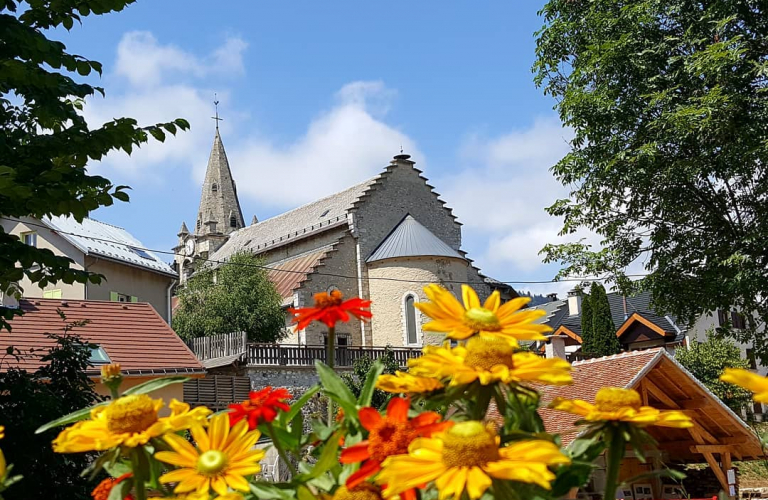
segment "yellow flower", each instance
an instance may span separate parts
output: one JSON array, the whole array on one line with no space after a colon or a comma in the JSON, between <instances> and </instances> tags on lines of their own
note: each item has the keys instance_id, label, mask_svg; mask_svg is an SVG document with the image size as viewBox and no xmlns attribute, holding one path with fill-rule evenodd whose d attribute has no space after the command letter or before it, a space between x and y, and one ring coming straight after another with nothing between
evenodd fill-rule
<instances>
[{"instance_id":1,"label":"yellow flower","mask_svg":"<svg viewBox=\"0 0 768 500\"><path fill-rule=\"evenodd\" d=\"M350 489L343 485L338 488L331 498L331 500L382 500L381 491L379 487L372 484L364 482Z\"/></svg>"},{"instance_id":2,"label":"yellow flower","mask_svg":"<svg viewBox=\"0 0 768 500\"><path fill-rule=\"evenodd\" d=\"M561 398L556 398L549 407L582 416L584 420L592 422L603 421L619 421L628 422L643 427L652 425L676 428L686 428L694 426L689 417L680 411L673 410L663 411L647 406L642 406L640 396L636 390L610 387L603 387L596 393L596 401L594 405L582 400L568 400Z\"/></svg>"},{"instance_id":3,"label":"yellow flower","mask_svg":"<svg viewBox=\"0 0 768 500\"><path fill-rule=\"evenodd\" d=\"M554 385L563 385L572 383L570 363L560 358L543 358L531 352L516 352L513 342L504 338L482 337L469 338L465 344L454 347L446 347L426 346L422 357L409 360L410 371L412 375L450 381L451 386L469 384L477 380L483 385L488 385L499 381L505 383L517 383L528 381Z\"/></svg>"},{"instance_id":4,"label":"yellow flower","mask_svg":"<svg viewBox=\"0 0 768 500\"><path fill-rule=\"evenodd\" d=\"M166 497L166 500L211 500L211 497L208 492L199 493L197 492L189 492L191 493L170 497ZM233 492L228 492L227 494L221 495L216 496L214 500L244 500L244 496L239 493Z\"/></svg>"},{"instance_id":5,"label":"yellow flower","mask_svg":"<svg viewBox=\"0 0 768 500\"><path fill-rule=\"evenodd\" d=\"M768 378L759 375L743 369L726 368L720 378L721 381L737 385L754 393L753 398L755 402L764 403L768 403Z\"/></svg>"},{"instance_id":6,"label":"yellow flower","mask_svg":"<svg viewBox=\"0 0 768 500\"><path fill-rule=\"evenodd\" d=\"M263 450L253 448L261 433L257 430L248 432L248 423L243 419L230 428L228 414L224 413L212 417L207 433L201 425L193 426L190 431L198 448L193 447L186 439L175 434L166 434L165 439L174 451L162 451L155 454L156 459L180 467L159 477L161 483L178 483L173 493L185 493L194 491L207 494L211 489L221 496L228 495L228 487L239 491L250 492L248 481L244 478L260 471L259 461L266 455Z\"/></svg>"},{"instance_id":7,"label":"yellow flower","mask_svg":"<svg viewBox=\"0 0 768 500\"><path fill-rule=\"evenodd\" d=\"M418 438L409 445L409 454L391 456L385 460L376 481L387 485L383 495L388 498L412 488L422 487L426 483L434 481L440 499L454 498L459 499L465 490L471 500L479 499L492 484L492 478L535 484L550 490L550 483L556 476L547 468L552 465L569 463L569 459L552 442L541 440L518 441L499 449L499 438L479 421L469 421L455 424L450 430L429 438Z\"/></svg>"},{"instance_id":8,"label":"yellow flower","mask_svg":"<svg viewBox=\"0 0 768 500\"><path fill-rule=\"evenodd\" d=\"M146 394L125 396L113 401L108 405L95 408L91 411L91 418L77 423L63 430L53 442L54 451L60 453L70 453L105 450L118 446L135 447L146 444L151 438L160 436L166 433L187 429L195 425L203 424L211 411L203 406L190 410L189 405L173 399L170 404L171 415L167 417L158 417L158 412L163 406L162 399L153 400Z\"/></svg>"},{"instance_id":9,"label":"yellow flower","mask_svg":"<svg viewBox=\"0 0 768 500\"><path fill-rule=\"evenodd\" d=\"M5 427L0 425L0 439L3 439L5 436Z\"/></svg>"},{"instance_id":10,"label":"yellow flower","mask_svg":"<svg viewBox=\"0 0 768 500\"><path fill-rule=\"evenodd\" d=\"M101 377L102 381L107 380L113 379L121 376L121 368L120 364L116 363L102 365L100 369Z\"/></svg>"},{"instance_id":11,"label":"yellow flower","mask_svg":"<svg viewBox=\"0 0 768 500\"><path fill-rule=\"evenodd\" d=\"M375 387L386 392L397 393L421 393L435 391L443 388L443 384L439 381L433 378L415 376L411 374L398 371L396 371L394 375L386 374L379 376Z\"/></svg>"},{"instance_id":12,"label":"yellow flower","mask_svg":"<svg viewBox=\"0 0 768 500\"><path fill-rule=\"evenodd\" d=\"M542 334L552 330L548 326L532 322L546 313L541 310L518 311L531 299L526 297L516 298L502 305L498 291L494 291L482 306L476 293L470 286L462 285L463 305L446 289L436 284L430 284L423 289L431 302L415 304L418 310L433 319L421 328L426 331L445 333L448 338L463 340L475 334L501 336L514 340L546 340Z\"/></svg>"}]
</instances>

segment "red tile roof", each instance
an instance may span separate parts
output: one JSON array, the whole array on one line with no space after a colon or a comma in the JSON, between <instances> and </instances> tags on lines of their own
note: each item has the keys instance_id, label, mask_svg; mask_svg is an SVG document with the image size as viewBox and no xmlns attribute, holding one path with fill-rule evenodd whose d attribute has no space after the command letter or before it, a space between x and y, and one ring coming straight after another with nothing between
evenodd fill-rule
<instances>
[{"instance_id":1,"label":"red tile roof","mask_svg":"<svg viewBox=\"0 0 768 500\"><path fill-rule=\"evenodd\" d=\"M274 284L281 297L285 300L293 298L294 291L320 263L320 262L326 255L329 249L325 249L297 257L280 263L269 265L268 277Z\"/></svg>"},{"instance_id":2,"label":"red tile roof","mask_svg":"<svg viewBox=\"0 0 768 500\"><path fill-rule=\"evenodd\" d=\"M22 299L18 305L26 313L11 320L12 331L0 330L0 352L11 346L27 354L32 349L45 351L25 356L18 361L10 356L5 356L0 369L5 370L12 366L32 371L42 366L39 358L55 343L45 333L63 334L65 325L76 321L89 320L88 324L72 328L71 333L102 347L113 362L120 363L124 373L131 375L186 373L204 373L204 367L171 328L158 314L150 304L52 299ZM58 310L64 313L66 321L59 316Z\"/></svg>"}]
</instances>

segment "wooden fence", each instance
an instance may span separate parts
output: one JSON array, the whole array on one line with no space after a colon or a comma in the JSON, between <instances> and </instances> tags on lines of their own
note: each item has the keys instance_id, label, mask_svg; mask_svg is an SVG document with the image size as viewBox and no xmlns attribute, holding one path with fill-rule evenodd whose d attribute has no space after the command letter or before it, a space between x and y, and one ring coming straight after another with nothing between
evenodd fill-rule
<instances>
[{"instance_id":1,"label":"wooden fence","mask_svg":"<svg viewBox=\"0 0 768 500\"><path fill-rule=\"evenodd\" d=\"M191 340L188 345L198 359L203 361L246 353L247 338L245 332L234 332L234 333L218 335L209 337L199 337Z\"/></svg>"},{"instance_id":2,"label":"wooden fence","mask_svg":"<svg viewBox=\"0 0 768 500\"><path fill-rule=\"evenodd\" d=\"M326 362L326 347L321 345L294 345L249 343L247 347L247 366L313 366L316 359ZM335 351L335 365L341 367L349 367L358 359L365 356L375 360L383 357L388 350L393 354L394 358L401 367L406 367L408 359L420 356L422 352L420 348L373 347L338 346Z\"/></svg>"}]
</instances>

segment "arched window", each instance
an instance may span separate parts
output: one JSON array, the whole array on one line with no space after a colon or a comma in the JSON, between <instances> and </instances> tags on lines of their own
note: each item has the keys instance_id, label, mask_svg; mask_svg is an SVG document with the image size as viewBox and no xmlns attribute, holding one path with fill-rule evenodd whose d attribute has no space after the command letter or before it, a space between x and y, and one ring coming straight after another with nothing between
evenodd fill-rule
<instances>
[{"instance_id":1,"label":"arched window","mask_svg":"<svg viewBox=\"0 0 768 500\"><path fill-rule=\"evenodd\" d=\"M234 215L230 217L230 227L235 228L237 227L237 220L235 216Z\"/></svg>"},{"instance_id":2,"label":"arched window","mask_svg":"<svg viewBox=\"0 0 768 500\"><path fill-rule=\"evenodd\" d=\"M404 298L404 306L406 342L409 345L414 345L418 344L418 336L416 310L414 305L415 303L415 295L409 294Z\"/></svg>"},{"instance_id":3,"label":"arched window","mask_svg":"<svg viewBox=\"0 0 768 500\"><path fill-rule=\"evenodd\" d=\"M216 192L218 191L218 187L216 183L213 183L211 188L212 192Z\"/></svg>"}]
</instances>

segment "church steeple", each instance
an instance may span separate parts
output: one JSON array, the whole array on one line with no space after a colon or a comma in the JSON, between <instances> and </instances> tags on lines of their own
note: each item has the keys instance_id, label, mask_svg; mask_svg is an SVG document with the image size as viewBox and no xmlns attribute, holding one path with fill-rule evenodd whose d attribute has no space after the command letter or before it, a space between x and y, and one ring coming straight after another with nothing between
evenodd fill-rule
<instances>
[{"instance_id":1,"label":"church steeple","mask_svg":"<svg viewBox=\"0 0 768 500\"><path fill-rule=\"evenodd\" d=\"M195 229L195 235L202 235L212 230L219 233L228 234L245 226L244 221L237 194L235 183L233 179L219 131L217 126L204 181ZM208 224L213 221L216 224Z\"/></svg>"}]
</instances>

